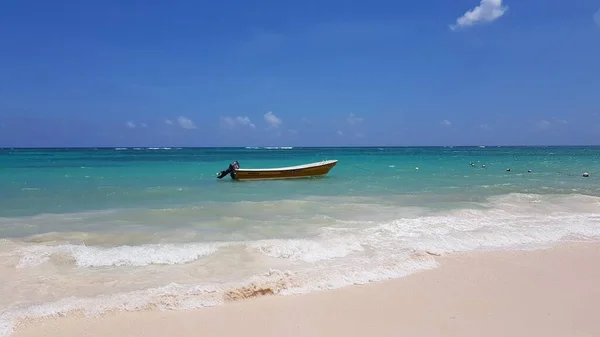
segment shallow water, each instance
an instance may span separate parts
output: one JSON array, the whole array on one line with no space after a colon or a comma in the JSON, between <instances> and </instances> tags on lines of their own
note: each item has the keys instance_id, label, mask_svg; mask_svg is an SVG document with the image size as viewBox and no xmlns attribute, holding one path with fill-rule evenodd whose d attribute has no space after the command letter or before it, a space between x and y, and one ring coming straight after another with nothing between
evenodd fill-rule
<instances>
[{"instance_id":1,"label":"shallow water","mask_svg":"<svg viewBox=\"0 0 600 337\"><path fill-rule=\"evenodd\" d=\"M118 149L0 150L0 309L0 326L6 335L16 318L51 315L79 309L92 313L150 308L184 309L221 304L225 301L265 294L302 293L397 277L437 266L432 255L463 251L510 248L533 249L568 240L596 240L600 234L600 148L545 148L359 148L213 149ZM340 161L327 177L287 181L243 182L215 179L215 173L226 168L231 161L238 160L242 167L268 167L300 164L334 158ZM588 179L581 176L585 170L592 174Z\"/></svg>"}]
</instances>

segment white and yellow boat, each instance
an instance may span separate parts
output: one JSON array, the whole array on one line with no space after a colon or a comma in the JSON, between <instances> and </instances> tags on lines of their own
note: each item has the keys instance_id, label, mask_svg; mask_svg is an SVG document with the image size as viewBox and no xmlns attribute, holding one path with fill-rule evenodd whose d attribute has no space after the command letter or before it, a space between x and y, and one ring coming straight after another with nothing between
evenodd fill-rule
<instances>
[{"instance_id":1,"label":"white and yellow boat","mask_svg":"<svg viewBox=\"0 0 600 337\"><path fill-rule=\"evenodd\" d=\"M266 180L291 179L313 177L322 176L328 174L331 169L337 164L338 160L328 160L319 162L287 167L254 169L250 168L241 169L237 160L230 164L228 169L217 173L217 178L221 179L229 174L233 180Z\"/></svg>"}]
</instances>

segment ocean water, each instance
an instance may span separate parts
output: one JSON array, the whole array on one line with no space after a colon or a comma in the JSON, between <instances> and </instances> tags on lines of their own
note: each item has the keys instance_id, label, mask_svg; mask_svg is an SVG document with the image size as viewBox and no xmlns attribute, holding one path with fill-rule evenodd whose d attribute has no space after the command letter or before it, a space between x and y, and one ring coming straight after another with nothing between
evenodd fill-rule
<instances>
[{"instance_id":1,"label":"ocean water","mask_svg":"<svg viewBox=\"0 0 600 337\"><path fill-rule=\"evenodd\" d=\"M209 306L265 294L297 294L399 277L437 266L435 255L480 250L505 249L534 249L568 241L597 240L600 236L600 147L289 148L218 148L0 149L0 333L8 336L15 322L22 318L59 315L74 311L96 314L116 310L180 310ZM214 177L234 159L247 168L286 166L337 158L339 164L325 177L297 180L238 182Z\"/></svg>"}]
</instances>

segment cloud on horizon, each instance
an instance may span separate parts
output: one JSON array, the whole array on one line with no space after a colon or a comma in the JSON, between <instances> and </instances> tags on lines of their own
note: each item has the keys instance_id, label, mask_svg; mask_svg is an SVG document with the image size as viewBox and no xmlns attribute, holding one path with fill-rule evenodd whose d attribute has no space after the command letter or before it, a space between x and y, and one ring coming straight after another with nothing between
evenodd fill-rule
<instances>
[{"instance_id":1,"label":"cloud on horizon","mask_svg":"<svg viewBox=\"0 0 600 337\"><path fill-rule=\"evenodd\" d=\"M237 126L255 128L255 124L246 116L238 116L234 117L224 116L226 117L221 117L221 125L226 128L233 129L237 127Z\"/></svg>"},{"instance_id":2,"label":"cloud on horizon","mask_svg":"<svg viewBox=\"0 0 600 337\"><path fill-rule=\"evenodd\" d=\"M599 28L600 26L600 8L594 15L593 17L594 21Z\"/></svg>"},{"instance_id":3,"label":"cloud on horizon","mask_svg":"<svg viewBox=\"0 0 600 337\"><path fill-rule=\"evenodd\" d=\"M188 130L195 129L197 128L194 122L190 119L183 116L179 116L177 119L177 121L180 127Z\"/></svg>"},{"instance_id":4,"label":"cloud on horizon","mask_svg":"<svg viewBox=\"0 0 600 337\"><path fill-rule=\"evenodd\" d=\"M364 118L356 116L354 113L350 113L348 117L347 118L347 122L351 125L359 124L363 122L364 120Z\"/></svg>"},{"instance_id":5,"label":"cloud on horizon","mask_svg":"<svg viewBox=\"0 0 600 337\"><path fill-rule=\"evenodd\" d=\"M551 127L551 123L547 120L540 120L535 123L536 128L542 130L546 130L550 128Z\"/></svg>"},{"instance_id":6,"label":"cloud on horizon","mask_svg":"<svg viewBox=\"0 0 600 337\"><path fill-rule=\"evenodd\" d=\"M555 118L551 118L550 120L546 119L540 120L535 123L535 127L539 130L548 130L561 125L565 125L569 122L563 119Z\"/></svg>"},{"instance_id":7,"label":"cloud on horizon","mask_svg":"<svg viewBox=\"0 0 600 337\"><path fill-rule=\"evenodd\" d=\"M455 24L450 25L450 30L455 30L472 26L478 24L493 22L503 16L508 10L508 6L502 6L502 0L481 0L480 4L474 8L468 11L462 16L457 19Z\"/></svg>"},{"instance_id":8,"label":"cloud on horizon","mask_svg":"<svg viewBox=\"0 0 600 337\"><path fill-rule=\"evenodd\" d=\"M277 128L283 123L282 120L270 111L266 113L263 115L265 121L266 121L270 128Z\"/></svg>"}]
</instances>

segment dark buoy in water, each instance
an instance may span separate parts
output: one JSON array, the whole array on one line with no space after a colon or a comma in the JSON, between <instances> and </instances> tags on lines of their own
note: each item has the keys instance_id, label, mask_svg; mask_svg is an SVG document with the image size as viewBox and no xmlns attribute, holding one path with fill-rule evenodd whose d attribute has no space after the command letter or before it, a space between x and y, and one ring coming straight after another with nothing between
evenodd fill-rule
<instances>
[{"instance_id":1,"label":"dark buoy in water","mask_svg":"<svg viewBox=\"0 0 600 337\"><path fill-rule=\"evenodd\" d=\"M509 172L512 170L509 168L507 168L506 171Z\"/></svg>"},{"instance_id":2,"label":"dark buoy in water","mask_svg":"<svg viewBox=\"0 0 600 337\"><path fill-rule=\"evenodd\" d=\"M583 175L583 177L587 177L585 178L589 177L589 173L588 172L584 172Z\"/></svg>"},{"instance_id":3,"label":"dark buoy in water","mask_svg":"<svg viewBox=\"0 0 600 337\"><path fill-rule=\"evenodd\" d=\"M532 170L530 169L526 172L531 173L532 173Z\"/></svg>"}]
</instances>

